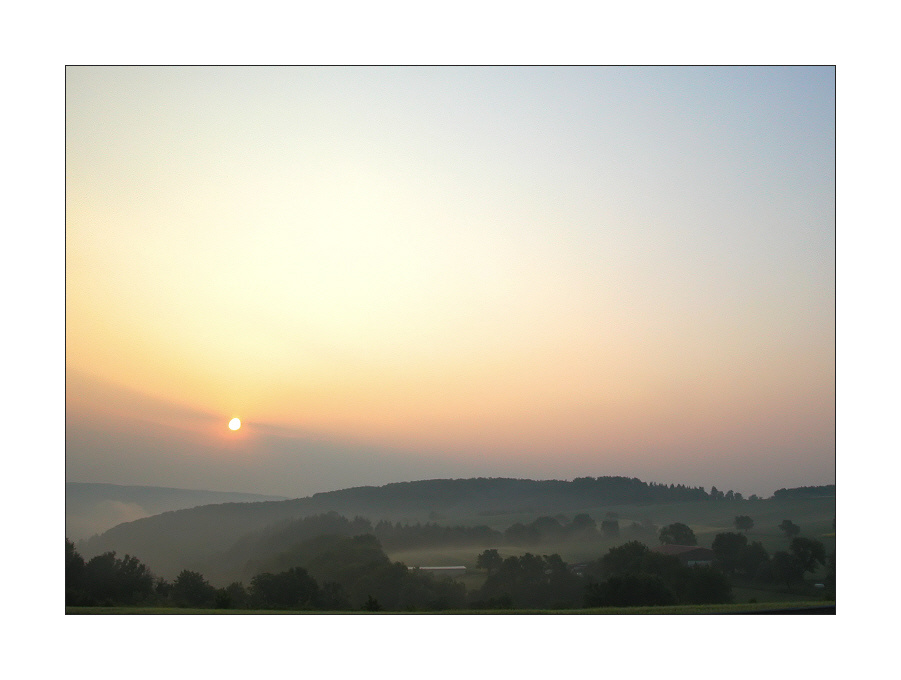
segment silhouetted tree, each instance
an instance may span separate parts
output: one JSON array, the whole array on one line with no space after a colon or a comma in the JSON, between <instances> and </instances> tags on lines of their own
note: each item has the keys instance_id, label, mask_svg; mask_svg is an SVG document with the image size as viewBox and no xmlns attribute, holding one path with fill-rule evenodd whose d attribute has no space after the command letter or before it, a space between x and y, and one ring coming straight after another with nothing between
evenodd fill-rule
<instances>
[{"instance_id":1,"label":"silhouetted tree","mask_svg":"<svg viewBox=\"0 0 901 680\"><path fill-rule=\"evenodd\" d=\"M732 574L740 566L742 557L747 546L747 538L742 534L731 532L717 534L712 543L712 549L716 555L718 562L726 573Z\"/></svg>"},{"instance_id":2,"label":"silhouetted tree","mask_svg":"<svg viewBox=\"0 0 901 680\"><path fill-rule=\"evenodd\" d=\"M740 531L747 531L754 527L754 521L750 516L744 515L739 515L734 518L734 524L736 528Z\"/></svg>"},{"instance_id":3,"label":"silhouetted tree","mask_svg":"<svg viewBox=\"0 0 901 680\"><path fill-rule=\"evenodd\" d=\"M133 605L146 600L153 595L154 587L154 577L147 567L136 558L126 554L122 559L117 559L114 552L106 552L91 559L85 564L83 572L83 582L85 593L85 605Z\"/></svg>"},{"instance_id":4,"label":"silhouetted tree","mask_svg":"<svg viewBox=\"0 0 901 680\"><path fill-rule=\"evenodd\" d=\"M620 535L618 519L608 519L606 520L602 520L601 527L601 533L608 538L616 538Z\"/></svg>"},{"instance_id":5,"label":"silhouetted tree","mask_svg":"<svg viewBox=\"0 0 901 680\"><path fill-rule=\"evenodd\" d=\"M597 533L597 523L587 513L581 513L574 516L572 522L567 526L567 530L571 535L581 537L594 537Z\"/></svg>"},{"instance_id":6,"label":"silhouetted tree","mask_svg":"<svg viewBox=\"0 0 901 680\"><path fill-rule=\"evenodd\" d=\"M600 569L593 570L589 564L588 572L597 571L600 577L626 573L638 573L642 568L643 561L650 551L646 545L638 541L630 541L622 545L611 548L595 565Z\"/></svg>"},{"instance_id":7,"label":"silhouetted tree","mask_svg":"<svg viewBox=\"0 0 901 680\"><path fill-rule=\"evenodd\" d=\"M796 537L792 539L789 550L802 574L809 572L815 571L818 565L825 565L826 557L825 548L822 542L817 540L803 537Z\"/></svg>"},{"instance_id":8,"label":"silhouetted tree","mask_svg":"<svg viewBox=\"0 0 901 680\"><path fill-rule=\"evenodd\" d=\"M608 606L621 607L671 605L676 603L676 596L659 576L643 573L632 574L628 573L611 577L602 583L590 583L586 588L586 595L585 602L587 607L601 607Z\"/></svg>"},{"instance_id":9,"label":"silhouetted tree","mask_svg":"<svg viewBox=\"0 0 901 680\"><path fill-rule=\"evenodd\" d=\"M644 544L635 541L612 548L598 560L587 565L584 574L587 583L586 601L595 603L591 606L627 601L633 604L667 604L673 601L656 586L661 582L676 602L693 603L728 602L731 597L731 587L724 574L717 569L706 567L689 567L681 563L678 558L649 550ZM635 590L632 596L627 597L630 588Z\"/></svg>"},{"instance_id":10,"label":"silhouetted tree","mask_svg":"<svg viewBox=\"0 0 901 680\"><path fill-rule=\"evenodd\" d=\"M553 541L561 539L565 533L564 527L558 519L546 516L538 517L530 526L537 534L540 540L545 541Z\"/></svg>"},{"instance_id":11,"label":"silhouetted tree","mask_svg":"<svg viewBox=\"0 0 901 680\"><path fill-rule=\"evenodd\" d=\"M499 568L489 576L474 597L474 605L481 607L487 602L497 602L507 598L516 607L541 607L564 608L579 606L583 598L583 580L571 572L559 555L539 556L527 553L519 557L513 556L504 559Z\"/></svg>"},{"instance_id":12,"label":"silhouetted tree","mask_svg":"<svg viewBox=\"0 0 901 680\"><path fill-rule=\"evenodd\" d=\"M65 603L67 606L80 604L84 599L84 575L85 563L82 557L76 550L73 542L66 538L65 586Z\"/></svg>"},{"instance_id":13,"label":"silhouetted tree","mask_svg":"<svg viewBox=\"0 0 901 680\"><path fill-rule=\"evenodd\" d=\"M754 578L758 573L762 566L768 563L770 558L767 552L763 546L758 540L749 544L743 551L740 561L740 570L749 578Z\"/></svg>"},{"instance_id":14,"label":"silhouetted tree","mask_svg":"<svg viewBox=\"0 0 901 680\"><path fill-rule=\"evenodd\" d=\"M792 584L800 580L804 573L800 570L798 562L786 551L779 551L774 554L769 562L767 571L771 580L784 583L790 591Z\"/></svg>"},{"instance_id":15,"label":"silhouetted tree","mask_svg":"<svg viewBox=\"0 0 901 680\"><path fill-rule=\"evenodd\" d=\"M476 567L480 569L485 569L489 575L494 571L498 569L504 560L499 554L497 549L488 549L477 556Z\"/></svg>"},{"instance_id":16,"label":"silhouetted tree","mask_svg":"<svg viewBox=\"0 0 901 680\"><path fill-rule=\"evenodd\" d=\"M686 525L681 523L674 523L662 528L659 533L659 539L662 544L670 544L692 546L697 545L697 539L692 529Z\"/></svg>"},{"instance_id":17,"label":"silhouetted tree","mask_svg":"<svg viewBox=\"0 0 901 680\"><path fill-rule=\"evenodd\" d=\"M242 609L249 607L249 595L241 582L233 582L224 588L217 590L216 603L217 608Z\"/></svg>"},{"instance_id":18,"label":"silhouetted tree","mask_svg":"<svg viewBox=\"0 0 901 680\"><path fill-rule=\"evenodd\" d=\"M348 610L352 608L346 591L341 584L329 581L322 584L319 596L319 607L324 610L335 611Z\"/></svg>"},{"instance_id":19,"label":"silhouetted tree","mask_svg":"<svg viewBox=\"0 0 901 680\"><path fill-rule=\"evenodd\" d=\"M206 608L214 605L216 596L216 588L208 583L201 573L193 571L183 570L174 581L170 595L174 606L181 607Z\"/></svg>"},{"instance_id":20,"label":"silhouetted tree","mask_svg":"<svg viewBox=\"0 0 901 680\"><path fill-rule=\"evenodd\" d=\"M252 579L250 590L250 600L254 607L264 609L313 609L318 605L319 593L319 586L306 570L300 567L294 567L278 574L265 573L259 574Z\"/></svg>"},{"instance_id":21,"label":"silhouetted tree","mask_svg":"<svg viewBox=\"0 0 901 680\"><path fill-rule=\"evenodd\" d=\"M718 570L711 567L698 565L688 568L690 573L685 588L685 599L694 604L705 604L726 603L732 600L731 586L725 575Z\"/></svg>"},{"instance_id":22,"label":"silhouetted tree","mask_svg":"<svg viewBox=\"0 0 901 680\"><path fill-rule=\"evenodd\" d=\"M794 524L791 520L785 519L780 523L779 528L781 530L785 533L786 537L790 539L798 535L801 530L799 526Z\"/></svg>"},{"instance_id":23,"label":"silhouetted tree","mask_svg":"<svg viewBox=\"0 0 901 680\"><path fill-rule=\"evenodd\" d=\"M366 601L362 607L362 610L367 611L374 612L381 611L382 607L376 598L369 594Z\"/></svg>"}]
</instances>

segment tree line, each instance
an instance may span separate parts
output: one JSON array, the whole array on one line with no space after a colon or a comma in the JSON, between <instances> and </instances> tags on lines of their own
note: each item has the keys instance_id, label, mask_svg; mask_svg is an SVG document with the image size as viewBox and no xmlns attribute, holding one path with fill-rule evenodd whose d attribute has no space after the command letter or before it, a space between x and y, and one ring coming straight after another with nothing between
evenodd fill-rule
<instances>
[{"instance_id":1,"label":"tree line","mask_svg":"<svg viewBox=\"0 0 901 680\"><path fill-rule=\"evenodd\" d=\"M827 591L834 596L835 556L827 557L822 542L799 535L801 527L786 519L779 525L788 540L787 548L770 555L759 541L749 542L745 532L755 525L749 516L735 516L736 531L716 534L711 549L716 558L710 566L686 566L676 557L651 550L644 541L634 539L577 568L564 562L558 554L501 557L496 547L484 550L476 559L476 566L487 574L483 585L469 593L461 582L427 573L390 560L376 533L344 535L333 530L359 531L373 526L363 518L348 520L332 512L286 525L269 533L283 549L286 531L299 540L266 560L248 563L251 578L217 589L198 571L183 569L172 582L155 576L137 557L107 552L85 561L70 540L66 540L66 606L105 606L132 605L210 608L321 610L424 610L541 608L564 609L588 607L718 603L731 601L732 582L776 584L791 591L808 574L825 565ZM543 516L528 525L518 524L491 536L502 539L529 530L536 539L598 535L597 523L584 513L567 522ZM697 538L689 526L674 522L656 531L655 539L662 544L697 546ZM380 522L374 526L385 536L402 536L411 527ZM610 533L619 520L611 513L600 524ZM435 531L430 524L417 526L410 534ZM303 532L330 528L333 533L308 536Z\"/></svg>"},{"instance_id":2,"label":"tree line","mask_svg":"<svg viewBox=\"0 0 901 680\"><path fill-rule=\"evenodd\" d=\"M199 572L185 569L171 582L155 576L135 557L128 555L121 559L113 552L104 553L86 561L79 555L71 541L66 540L66 606L165 606L199 608L285 610L443 610L463 608L466 604L465 586L453 580L410 569L400 562L391 562L374 536L365 534L353 537L321 536L304 543L308 559L304 566L295 566L276 572L267 571L254 575L247 587L241 582L234 582L223 588L216 588Z\"/></svg>"},{"instance_id":3,"label":"tree line","mask_svg":"<svg viewBox=\"0 0 901 680\"><path fill-rule=\"evenodd\" d=\"M517 522L502 531L486 526L441 525L436 522L411 523L380 520L374 524L368 519L359 516L349 519L335 512L321 514L281 522L265 529L246 536L225 553L224 558L232 563L246 563L248 556L262 556L283 550L287 546L318 535L331 534L350 536L367 533L374 535L385 548L391 550L438 547L486 547L502 545L520 546L571 540L591 540L603 537L613 539L623 536L648 540L656 537L658 528L648 520L621 525L617 515L609 511L599 524L586 513L579 513L570 518L561 514L554 516L541 516L528 523Z\"/></svg>"}]
</instances>

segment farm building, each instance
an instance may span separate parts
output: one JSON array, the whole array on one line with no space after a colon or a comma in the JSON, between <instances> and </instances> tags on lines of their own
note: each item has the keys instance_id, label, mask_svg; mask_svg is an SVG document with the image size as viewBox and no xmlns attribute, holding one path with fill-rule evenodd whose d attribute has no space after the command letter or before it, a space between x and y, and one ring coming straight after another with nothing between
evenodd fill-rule
<instances>
[{"instance_id":1,"label":"farm building","mask_svg":"<svg viewBox=\"0 0 901 680\"><path fill-rule=\"evenodd\" d=\"M442 575L452 577L462 575L466 573L466 567L461 565L462 566L437 566L409 567L410 570L417 570L436 575Z\"/></svg>"},{"instance_id":2,"label":"farm building","mask_svg":"<svg viewBox=\"0 0 901 680\"><path fill-rule=\"evenodd\" d=\"M653 548L654 551L663 554L677 557L682 563L690 566L699 565L703 566L710 565L715 558L715 554L711 549L695 546L689 546L664 544Z\"/></svg>"}]
</instances>

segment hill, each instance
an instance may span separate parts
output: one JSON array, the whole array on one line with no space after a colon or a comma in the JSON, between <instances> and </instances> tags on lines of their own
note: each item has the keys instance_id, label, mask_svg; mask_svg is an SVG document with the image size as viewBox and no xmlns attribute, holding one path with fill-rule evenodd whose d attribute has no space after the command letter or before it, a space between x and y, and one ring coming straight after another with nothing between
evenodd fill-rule
<instances>
[{"instance_id":1,"label":"hill","mask_svg":"<svg viewBox=\"0 0 901 680\"><path fill-rule=\"evenodd\" d=\"M787 498L810 498L835 497L836 493L835 485L809 486L791 488L782 488L774 492L773 497L778 499Z\"/></svg>"},{"instance_id":2,"label":"hill","mask_svg":"<svg viewBox=\"0 0 901 680\"><path fill-rule=\"evenodd\" d=\"M268 545L268 552L288 551L290 541L282 541L281 529L300 519L332 512L350 519L360 515L374 524L382 520L407 523L438 522L447 525L486 525L503 530L517 522L529 522L540 516L589 512L598 521L609 511L616 512L625 521L652 519L660 525L674 521L690 522L702 536L731 528L734 516L748 513L760 518L761 532L772 522L773 540L780 540L777 523L788 516L807 525L826 526L834 516L834 499L740 500L721 500L699 488L648 483L634 478L616 477L583 478L570 481L542 481L500 478L450 479L396 483L378 487L357 487L290 500L247 503L224 503L168 512L119 525L78 545L78 550L86 559L106 551L136 556L158 575L171 580L183 569L192 569L213 576L212 564L239 570L244 563L262 552L261 530L278 539ZM762 521L769 514L775 519Z\"/></svg>"},{"instance_id":3,"label":"hill","mask_svg":"<svg viewBox=\"0 0 901 680\"><path fill-rule=\"evenodd\" d=\"M71 540L80 540L107 530L119 524L169 511L186 509L209 504L219 504L228 502L243 503L285 499L281 497L235 492L225 492L144 486L129 486L111 484L66 482L65 518L66 534Z\"/></svg>"},{"instance_id":4,"label":"hill","mask_svg":"<svg viewBox=\"0 0 901 680\"><path fill-rule=\"evenodd\" d=\"M348 517L363 515L374 522L381 519L413 522L446 517L491 517L550 514L606 505L667 503L708 499L709 495L701 488L646 483L635 478L617 477L584 477L569 482L554 480L542 481L500 478L445 479L395 483L379 487L355 487L292 500L240 503L230 502L172 511L120 524L100 535L79 543L79 550L86 558L111 550L140 557L157 574L169 577L180 570L204 563L229 548L244 535L276 523L322 513L335 512Z\"/></svg>"}]
</instances>

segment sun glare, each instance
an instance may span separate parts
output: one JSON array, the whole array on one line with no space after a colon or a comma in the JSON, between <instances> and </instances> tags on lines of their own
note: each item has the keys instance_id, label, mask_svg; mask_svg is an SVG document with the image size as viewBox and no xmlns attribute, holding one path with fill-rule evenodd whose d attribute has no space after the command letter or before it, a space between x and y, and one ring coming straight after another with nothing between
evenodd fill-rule
<instances>
[{"instance_id":1,"label":"sun glare","mask_svg":"<svg viewBox=\"0 0 901 680\"><path fill-rule=\"evenodd\" d=\"M238 430L241 426L241 422L239 418L234 418L229 422L228 427L232 430Z\"/></svg>"}]
</instances>

